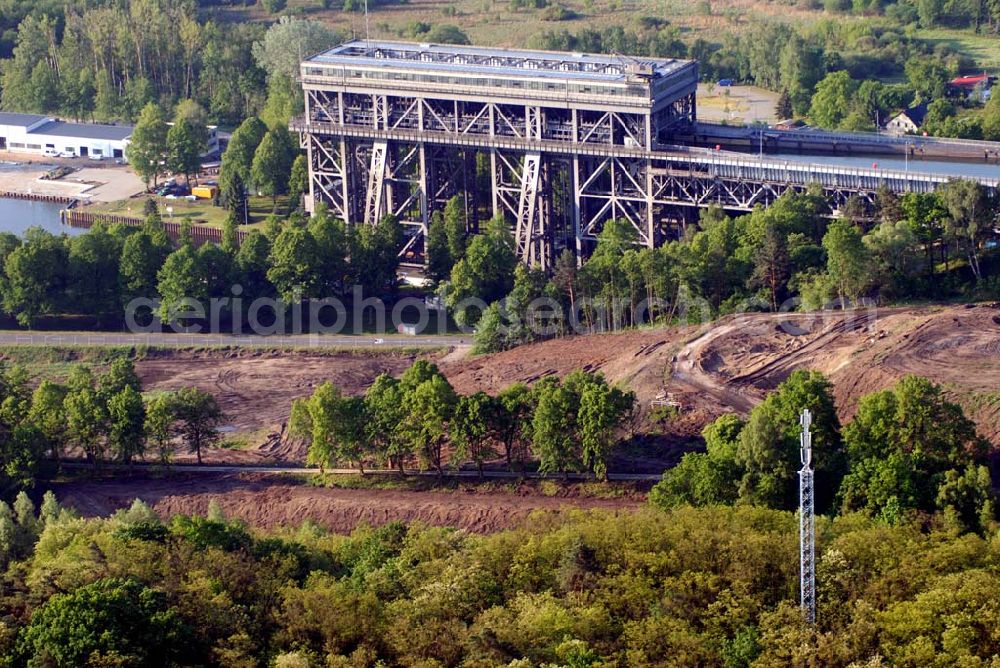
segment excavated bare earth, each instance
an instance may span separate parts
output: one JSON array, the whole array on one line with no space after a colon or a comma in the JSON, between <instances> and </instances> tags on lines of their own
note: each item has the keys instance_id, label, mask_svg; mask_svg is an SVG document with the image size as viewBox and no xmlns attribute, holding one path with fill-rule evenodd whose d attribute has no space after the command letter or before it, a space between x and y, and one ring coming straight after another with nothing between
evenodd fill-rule
<instances>
[{"instance_id":1,"label":"excavated bare earth","mask_svg":"<svg viewBox=\"0 0 1000 668\"><path fill-rule=\"evenodd\" d=\"M285 432L293 400L310 395L323 382L332 382L345 394L362 394L380 373L398 375L413 363L415 355L391 352L314 354L299 351L265 352L251 349L239 350L195 350L160 351L157 355L136 362L136 369L146 392L170 391L191 385L214 394L226 416L225 432L231 437L245 437L249 442L249 448L238 450L213 450L205 453L205 463L255 464L296 463L304 461L305 449L300 441L287 438ZM180 455L179 460L191 459L190 455Z\"/></svg>"},{"instance_id":2,"label":"excavated bare earth","mask_svg":"<svg viewBox=\"0 0 1000 668\"><path fill-rule=\"evenodd\" d=\"M832 379L842 420L853 416L859 396L888 387L908 373L923 375L944 386L950 398L958 402L977 423L983 436L1000 442L1000 307L980 305L905 308L810 314L752 314L728 317L706 327L661 328L555 339L492 355L470 357L465 348L434 358L458 392L497 392L516 382L531 383L549 375L563 376L577 369L602 372L610 381L624 384L636 393L638 405L645 411L657 403L679 403L680 415L672 419L665 438L690 437L722 412L745 413L796 368L821 370ZM306 447L284 433L293 399L309 395L322 382L331 381L347 394L361 394L379 373L399 374L415 360L414 354L375 354L236 351L204 350L163 353L136 363L146 391L168 390L193 385L215 394L227 415L228 431L248 441L244 449L209 451L207 463L302 463Z\"/></svg>"},{"instance_id":3,"label":"excavated bare earth","mask_svg":"<svg viewBox=\"0 0 1000 668\"><path fill-rule=\"evenodd\" d=\"M213 450L205 453L205 463L252 464L297 463L305 461L305 446L285 433L293 399L310 395L317 385L330 380L345 394L362 394L379 373L401 374L416 358L414 354L370 353L313 354L298 352L223 351L208 349L195 351L168 351L137 362L136 368L147 393L196 386L215 395L227 417L227 435L246 438L250 447L237 450ZM610 381L623 383L635 391L640 404L645 405L664 389L664 380L669 376L671 356L682 340L683 330L659 328L652 330L554 339L489 356L467 357L467 350L458 350L446 356L431 354L458 392L488 391L493 394L516 382L531 382L548 375L563 376L577 369L603 372ZM180 461L191 460L191 455L181 454Z\"/></svg>"},{"instance_id":4,"label":"excavated bare earth","mask_svg":"<svg viewBox=\"0 0 1000 668\"><path fill-rule=\"evenodd\" d=\"M717 412L728 410L745 411L796 369L814 369L824 372L833 382L836 402L842 421L853 417L860 396L890 387L906 374L922 375L942 385L950 399L960 404L977 425L981 435L1000 446L1000 307L992 304L981 305L909 308L793 316L758 315L724 320L701 338L689 342L679 353L671 386L688 404Z\"/></svg>"},{"instance_id":5,"label":"excavated bare earth","mask_svg":"<svg viewBox=\"0 0 1000 668\"><path fill-rule=\"evenodd\" d=\"M63 484L55 488L58 499L86 516L106 516L129 505L136 498L142 499L165 519L175 514L206 513L210 501L217 500L227 517L242 520L255 527L297 526L307 519L338 533L347 533L360 524L378 526L392 521L417 522L429 525L454 527L478 533L489 533L515 527L529 521L534 512L559 513L575 510L602 509L614 511L634 509L642 503L642 498L602 499L579 497L551 497L532 492L506 494L473 492L470 488L451 491L417 491L337 489L313 487L275 475L251 474L202 474L166 479L144 478L115 481L76 481Z\"/></svg>"},{"instance_id":6,"label":"excavated bare earth","mask_svg":"<svg viewBox=\"0 0 1000 668\"><path fill-rule=\"evenodd\" d=\"M563 375L580 368L602 372L610 380L631 386L644 412L658 402L679 405L680 412L667 431L629 462L645 470L659 471L673 461L687 438L723 412L745 413L795 369L817 369L830 376L842 421L851 418L862 395L889 387L906 374L920 374L942 385L950 398L962 405L983 436L1000 446L1000 306L980 305L888 309L872 312L805 314L757 314L725 318L709 327L662 328L552 340L493 355L469 358L462 350L434 357L459 392L496 392L515 382L531 382L548 375ZM453 526L479 532L495 531L524 522L534 510L560 511L569 508L629 509L642 502L638 499L554 498L533 494L323 489L305 485L276 475L201 475L170 479L135 479L110 482L70 482L58 488L60 499L89 515L105 515L140 497L162 514L204 512L213 498L230 514L256 526L295 525L308 518L341 532L364 522L375 524L398 520ZM380 372L399 374L415 359L413 355L275 353L210 351L176 351L140 361L137 367L147 392L196 385L217 395L235 434L247 436L247 449L210 451L206 461L232 464L302 462L306 448L283 434L293 399L310 394L315 386L329 379L347 393L361 393Z\"/></svg>"}]
</instances>

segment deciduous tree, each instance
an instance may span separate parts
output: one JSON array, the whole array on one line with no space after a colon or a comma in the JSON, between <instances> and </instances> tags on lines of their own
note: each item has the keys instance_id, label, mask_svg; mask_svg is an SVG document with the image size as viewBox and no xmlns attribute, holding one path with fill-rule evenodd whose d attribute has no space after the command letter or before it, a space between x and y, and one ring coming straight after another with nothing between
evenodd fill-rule
<instances>
[{"instance_id":1,"label":"deciduous tree","mask_svg":"<svg viewBox=\"0 0 1000 668\"><path fill-rule=\"evenodd\" d=\"M145 450L145 427L146 413L141 394L135 389L128 386L111 396L107 399L108 424L109 422L108 441L111 452L119 461L130 464L135 457L141 457Z\"/></svg>"},{"instance_id":2,"label":"deciduous tree","mask_svg":"<svg viewBox=\"0 0 1000 668\"><path fill-rule=\"evenodd\" d=\"M864 244L860 232L846 220L838 218L831 222L823 239L823 245L827 253L827 271L837 290L841 303L846 304L856 299L868 284L870 272L870 256L867 248Z\"/></svg>"},{"instance_id":3,"label":"deciduous tree","mask_svg":"<svg viewBox=\"0 0 1000 668\"><path fill-rule=\"evenodd\" d=\"M196 454L198 464L202 464L202 454L204 449L211 447L221 438L218 428L225 417L217 401L211 394L194 387L187 387L177 391L172 400L173 413L177 421L178 432L188 449Z\"/></svg>"},{"instance_id":4,"label":"deciduous tree","mask_svg":"<svg viewBox=\"0 0 1000 668\"><path fill-rule=\"evenodd\" d=\"M478 392L471 395L464 395L459 397L455 407L454 414L450 427L450 439L455 448L454 457L459 460L468 459L475 464L481 479L484 473L483 463L495 456L494 446L493 415L496 409L496 400L483 392Z\"/></svg>"},{"instance_id":5,"label":"deciduous tree","mask_svg":"<svg viewBox=\"0 0 1000 668\"><path fill-rule=\"evenodd\" d=\"M414 386L406 388L403 395L404 414L400 426L400 432L410 445L412 452L417 455L424 465L437 471L439 476L443 476L443 446L446 444L450 425L453 419L457 396L448 381L434 368L432 375L427 379Z\"/></svg>"},{"instance_id":6,"label":"deciduous tree","mask_svg":"<svg viewBox=\"0 0 1000 668\"><path fill-rule=\"evenodd\" d=\"M367 419L364 400L359 397L342 396L339 390L331 383L327 382L319 386L309 398L296 400L293 406L290 426L294 433L308 438L309 444L307 463L319 466L321 471L334 465L339 461L348 461L356 464L360 473L364 475L364 460L369 451L369 443L365 431Z\"/></svg>"},{"instance_id":7,"label":"deciduous tree","mask_svg":"<svg viewBox=\"0 0 1000 668\"><path fill-rule=\"evenodd\" d=\"M168 127L163 109L151 101L144 107L135 126L129 144L124 151L130 165L145 183L148 190L151 185L156 186L158 176L163 173L165 159L168 152L167 139Z\"/></svg>"},{"instance_id":8,"label":"deciduous tree","mask_svg":"<svg viewBox=\"0 0 1000 668\"><path fill-rule=\"evenodd\" d=\"M200 171L201 155L205 149L205 141L202 129L195 126L192 120L182 117L174 122L167 132L166 142L167 146L167 164L173 172L183 174L186 182L190 182L190 174Z\"/></svg>"}]
</instances>

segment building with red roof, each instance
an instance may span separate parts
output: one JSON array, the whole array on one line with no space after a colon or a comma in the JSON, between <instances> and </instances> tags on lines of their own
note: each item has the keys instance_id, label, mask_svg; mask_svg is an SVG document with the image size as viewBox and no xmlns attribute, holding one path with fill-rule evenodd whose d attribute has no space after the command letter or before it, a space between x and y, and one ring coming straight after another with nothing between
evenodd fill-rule
<instances>
[{"instance_id":1,"label":"building with red roof","mask_svg":"<svg viewBox=\"0 0 1000 668\"><path fill-rule=\"evenodd\" d=\"M990 87L995 78L984 73L980 75L964 76L957 77L949 82L951 86L961 88L971 89L977 86Z\"/></svg>"}]
</instances>

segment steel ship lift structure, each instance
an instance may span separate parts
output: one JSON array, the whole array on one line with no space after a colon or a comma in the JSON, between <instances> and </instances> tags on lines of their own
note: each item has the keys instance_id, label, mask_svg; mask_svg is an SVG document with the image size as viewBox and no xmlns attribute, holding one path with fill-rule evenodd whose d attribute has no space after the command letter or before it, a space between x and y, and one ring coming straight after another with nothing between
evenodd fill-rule
<instances>
[{"instance_id":1,"label":"steel ship lift structure","mask_svg":"<svg viewBox=\"0 0 1000 668\"><path fill-rule=\"evenodd\" d=\"M374 225L386 214L396 215L409 232L403 260L420 262L430 218L454 195L463 195L470 232L477 232L482 211L508 220L522 261L548 270L563 247L585 257L608 219L625 219L633 226L639 244L660 245L676 223L695 218L699 207L716 204L735 212L770 203L789 188L800 190L817 183L837 207L854 194L870 199L882 184L898 191L930 191L948 177L763 160L673 145L673 135L689 133L696 122L696 61L380 41L353 40L303 61L300 73L305 96L305 115L291 123L308 155L310 171L309 211L320 201L349 225Z\"/></svg>"}]
</instances>

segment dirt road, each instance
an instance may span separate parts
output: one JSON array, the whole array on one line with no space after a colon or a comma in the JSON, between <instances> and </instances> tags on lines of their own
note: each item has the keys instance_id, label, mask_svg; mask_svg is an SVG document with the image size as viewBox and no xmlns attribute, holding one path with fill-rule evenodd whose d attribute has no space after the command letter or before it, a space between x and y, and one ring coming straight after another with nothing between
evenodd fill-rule
<instances>
[{"instance_id":1,"label":"dirt road","mask_svg":"<svg viewBox=\"0 0 1000 668\"><path fill-rule=\"evenodd\" d=\"M705 347L713 343L719 338L733 332L740 324L736 322L730 322L712 327L684 345L678 354L673 358L670 381L675 393L700 394L703 399L711 397L721 406L726 406L738 412L747 412L755 405L755 401L737 392L712 373L709 365L703 363L702 352Z\"/></svg>"}]
</instances>

